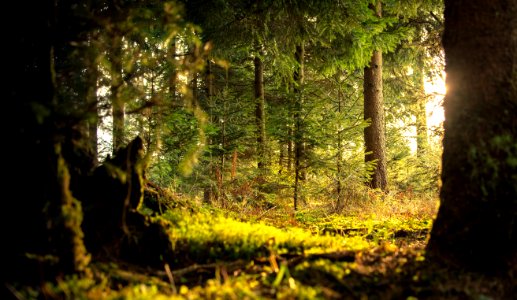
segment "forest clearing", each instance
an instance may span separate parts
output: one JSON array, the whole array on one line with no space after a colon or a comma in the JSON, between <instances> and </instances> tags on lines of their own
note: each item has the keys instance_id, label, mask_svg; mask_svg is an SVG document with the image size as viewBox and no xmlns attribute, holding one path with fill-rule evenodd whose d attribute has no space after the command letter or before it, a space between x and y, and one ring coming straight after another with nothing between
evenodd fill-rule
<instances>
[{"instance_id":1,"label":"forest clearing","mask_svg":"<svg viewBox=\"0 0 517 300\"><path fill-rule=\"evenodd\" d=\"M14 29L7 32L6 77L5 125L7 189L2 204L2 299L514 299L517 291L517 0L343 0L337 1L277 0L93 0L87 1L47 0L10 5L7 22Z\"/></svg>"}]
</instances>

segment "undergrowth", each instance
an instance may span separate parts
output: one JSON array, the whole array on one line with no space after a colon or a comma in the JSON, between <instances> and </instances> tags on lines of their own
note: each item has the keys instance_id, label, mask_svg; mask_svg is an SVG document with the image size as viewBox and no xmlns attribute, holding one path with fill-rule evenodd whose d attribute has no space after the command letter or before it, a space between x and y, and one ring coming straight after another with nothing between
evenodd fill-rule
<instances>
[{"instance_id":1,"label":"undergrowth","mask_svg":"<svg viewBox=\"0 0 517 300\"><path fill-rule=\"evenodd\" d=\"M460 286L460 275L451 278L425 267L424 248L437 206L436 200L430 196L411 197L400 194L383 194L370 192L365 201L349 202L341 213L336 213L329 209L328 202L314 200L294 214L288 199L278 199L274 208L240 209L238 203L223 209L210 206L200 206L193 209L173 209L152 218L166 226L175 257L159 271L116 261L91 263L94 278L80 279L74 277L61 279L54 283L44 283L41 288L10 286L12 293L20 299L196 299L262 299L266 298L297 299L412 299L432 297L439 298L482 298L487 294L504 295L504 289L496 281L487 292L485 281L478 278L468 278L469 284Z\"/></svg>"}]
</instances>

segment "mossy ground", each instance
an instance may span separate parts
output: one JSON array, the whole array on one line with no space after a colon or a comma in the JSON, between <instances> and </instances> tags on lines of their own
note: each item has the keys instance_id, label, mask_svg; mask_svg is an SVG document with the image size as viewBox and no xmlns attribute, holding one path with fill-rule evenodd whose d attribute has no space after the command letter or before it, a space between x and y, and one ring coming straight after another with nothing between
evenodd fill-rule
<instances>
[{"instance_id":1,"label":"mossy ground","mask_svg":"<svg viewBox=\"0 0 517 300\"><path fill-rule=\"evenodd\" d=\"M91 279L64 278L55 283L44 283L39 287L8 286L12 293L20 299L44 298L55 299L265 299L273 298L290 299L499 299L511 295L512 285L499 279L464 273L426 264L424 249L437 205L436 200L428 197L415 197L411 199L405 195L391 195L380 197L373 196L369 201L351 204L341 213L329 213L324 202L312 204L293 214L288 200L278 202L276 208L250 209L233 205L224 209L200 206L195 209L175 209L153 218L167 227L175 255L172 264L165 264L160 270L131 265L116 260L96 261L91 264L94 275Z\"/></svg>"}]
</instances>

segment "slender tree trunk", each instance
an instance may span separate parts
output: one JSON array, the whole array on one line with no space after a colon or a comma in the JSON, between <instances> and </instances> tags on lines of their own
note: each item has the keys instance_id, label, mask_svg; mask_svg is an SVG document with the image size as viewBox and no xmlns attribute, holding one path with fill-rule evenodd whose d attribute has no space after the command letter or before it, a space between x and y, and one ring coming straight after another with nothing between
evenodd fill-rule
<instances>
[{"instance_id":1,"label":"slender tree trunk","mask_svg":"<svg viewBox=\"0 0 517 300\"><path fill-rule=\"evenodd\" d=\"M303 167L305 155L304 154L303 131L303 117L302 113L303 101L304 68L304 61L305 51L303 43L300 45L296 46L295 58L298 63L298 67L294 74L294 79L295 85L294 92L295 96L294 115L295 126L294 131L294 155L295 171L294 202L294 210L297 210L298 205L301 198L300 190L302 189L302 185L301 181L305 179L303 175Z\"/></svg>"},{"instance_id":2,"label":"slender tree trunk","mask_svg":"<svg viewBox=\"0 0 517 300\"><path fill-rule=\"evenodd\" d=\"M342 179L343 177L342 172L342 168L343 160L342 162L343 152L342 130L338 125L336 134L337 142L336 165L336 192L337 196L336 203L336 211L339 212L342 210L344 203L342 188ZM338 113L342 113L342 92L340 88L338 90Z\"/></svg>"},{"instance_id":3,"label":"slender tree trunk","mask_svg":"<svg viewBox=\"0 0 517 300\"><path fill-rule=\"evenodd\" d=\"M176 54L176 39L171 40L171 44L168 49L168 56L170 68L169 77L169 93L171 97L171 99L175 99L176 93L177 76L176 67L176 58L175 60Z\"/></svg>"},{"instance_id":4,"label":"slender tree trunk","mask_svg":"<svg viewBox=\"0 0 517 300\"><path fill-rule=\"evenodd\" d=\"M213 121L214 93L214 77L212 69L212 64L209 58L206 63L206 74L205 78L206 84L206 91L208 99L209 113L211 124ZM212 184L210 179L208 183L204 188L204 203L212 203L215 197L215 192ZM215 178L215 170L214 165L212 159L212 155L210 152L210 159L208 163L208 179ZM208 143L208 147L212 146L213 142L212 138L209 138Z\"/></svg>"},{"instance_id":5,"label":"slender tree trunk","mask_svg":"<svg viewBox=\"0 0 517 300\"><path fill-rule=\"evenodd\" d=\"M417 64L415 71L414 78L415 87L414 94L415 92L416 110L415 114L416 120L417 144L417 157L421 157L427 152L428 148L427 120L426 104L427 100L425 93L424 84L425 83L424 68L423 54L421 54L418 59Z\"/></svg>"},{"instance_id":6,"label":"slender tree trunk","mask_svg":"<svg viewBox=\"0 0 517 300\"><path fill-rule=\"evenodd\" d=\"M98 162L98 144L97 146L98 138L97 132L98 126L98 110L97 87L97 82L99 74L97 65L96 60L97 53L92 48L88 54L88 65L89 71L87 74L87 85L88 83L86 99L88 111L87 123L88 127L88 148L92 156L92 161L94 166L97 166Z\"/></svg>"},{"instance_id":7,"label":"slender tree trunk","mask_svg":"<svg viewBox=\"0 0 517 300\"><path fill-rule=\"evenodd\" d=\"M279 141L279 160L278 158L279 169L278 174L282 174L284 168L285 152L285 145L281 142L283 141Z\"/></svg>"},{"instance_id":8,"label":"slender tree trunk","mask_svg":"<svg viewBox=\"0 0 517 300\"><path fill-rule=\"evenodd\" d=\"M232 157L232 161L231 176L231 180L234 180L236 175L237 167L238 158L238 154L237 150L234 150Z\"/></svg>"},{"instance_id":9,"label":"slender tree trunk","mask_svg":"<svg viewBox=\"0 0 517 300\"><path fill-rule=\"evenodd\" d=\"M444 101L445 123L442 181L440 209L432 230L427 252L431 261L444 263L464 269L503 274L517 274L517 76L517 0L445 0L445 29L443 40L445 53L448 90Z\"/></svg>"},{"instance_id":10,"label":"slender tree trunk","mask_svg":"<svg viewBox=\"0 0 517 300\"><path fill-rule=\"evenodd\" d=\"M364 69L364 119L370 121L370 125L364 129L365 151L366 151L365 160L366 163L375 162L375 168L368 185L373 188L378 188L382 190L386 190L387 184L385 132L384 109L383 92L382 69L382 53L377 50L373 52L369 66ZM375 7L375 11L378 17L381 17L381 3L379 0Z\"/></svg>"},{"instance_id":11,"label":"slender tree trunk","mask_svg":"<svg viewBox=\"0 0 517 300\"><path fill-rule=\"evenodd\" d=\"M290 123L288 130L287 150L287 171L290 172L291 172L293 163L293 147L294 149L293 141L294 137L293 130Z\"/></svg>"},{"instance_id":12,"label":"slender tree trunk","mask_svg":"<svg viewBox=\"0 0 517 300\"><path fill-rule=\"evenodd\" d=\"M124 113L125 105L123 97L122 99L121 91L123 83L122 76L122 38L120 35L116 35L112 38L111 53L111 84L110 91L112 107L113 129L113 154L115 154L117 150L124 146L124 138L125 130L124 126L125 112Z\"/></svg>"},{"instance_id":13,"label":"slender tree trunk","mask_svg":"<svg viewBox=\"0 0 517 300\"><path fill-rule=\"evenodd\" d=\"M208 103L210 107L211 108L212 108L213 102L213 98L215 94L214 88L214 77L212 69L212 63L209 58L206 61L206 72L205 76L206 88L206 92L208 99Z\"/></svg>"},{"instance_id":14,"label":"slender tree trunk","mask_svg":"<svg viewBox=\"0 0 517 300\"><path fill-rule=\"evenodd\" d=\"M92 107L93 114L89 117L88 122L88 148L89 148L91 152L93 165L96 166L98 165L98 136L97 132L98 128L98 112L97 114L98 109L97 102L93 102L91 107Z\"/></svg>"},{"instance_id":15,"label":"slender tree trunk","mask_svg":"<svg viewBox=\"0 0 517 300\"><path fill-rule=\"evenodd\" d=\"M266 143L265 120L265 112L264 77L264 66L261 57L257 54L254 59L255 76L254 83L255 107L256 134L257 146L257 154L258 168L262 174L265 171L267 162L266 161Z\"/></svg>"}]
</instances>

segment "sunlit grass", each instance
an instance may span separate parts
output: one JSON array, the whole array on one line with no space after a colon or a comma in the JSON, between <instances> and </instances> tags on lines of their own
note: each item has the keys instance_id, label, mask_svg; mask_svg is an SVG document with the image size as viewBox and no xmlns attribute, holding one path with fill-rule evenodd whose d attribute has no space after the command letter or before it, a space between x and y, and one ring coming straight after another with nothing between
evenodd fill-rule
<instances>
[{"instance_id":1,"label":"sunlit grass","mask_svg":"<svg viewBox=\"0 0 517 300\"><path fill-rule=\"evenodd\" d=\"M262 222L252 223L240 221L215 212L190 214L178 212L168 212L162 217L173 224L168 231L175 251L181 256L185 255L196 261L208 261L246 259L261 257L274 253L279 255L287 253L300 255L318 252L326 252L342 250L360 250L371 246L370 242L362 238L353 236L349 237L343 236L319 235L308 229L297 227L282 229Z\"/></svg>"},{"instance_id":2,"label":"sunlit grass","mask_svg":"<svg viewBox=\"0 0 517 300\"><path fill-rule=\"evenodd\" d=\"M355 193L356 198L347 200L341 213L333 209L331 198L309 199L297 212L293 212L291 198L277 198L274 207L249 206L243 207L238 203L226 203L226 209L203 206L186 209L175 209L153 218L167 228L175 256L170 267L173 271L187 269L193 265L202 266L188 274L174 277L174 282L170 282L164 270L141 273L115 264L94 263L92 267L96 275L95 279L66 278L54 284L47 283L41 291L25 289L20 296L30 299L44 296L49 298L118 299L244 299L287 298L310 299L335 297L340 295L327 287L329 279L334 287L353 284L360 286L367 285L371 276L381 276L389 263L401 269L407 258L420 256L437 209L437 197L404 193L383 193L365 189ZM356 257L354 262L324 258L320 254L352 253ZM386 257L386 262L370 265L370 260L376 257ZM293 263L293 258L299 259L299 263ZM395 261L389 257L399 257Z\"/></svg>"}]
</instances>

